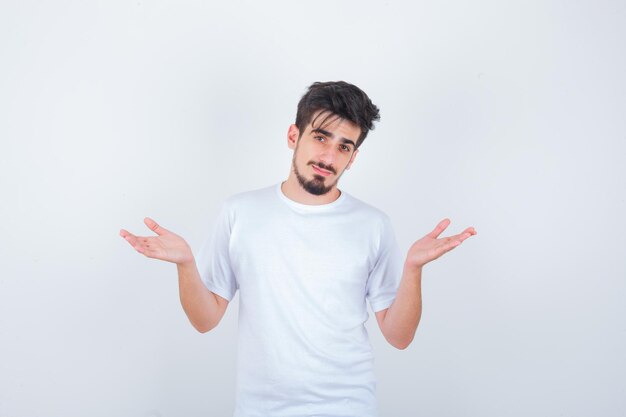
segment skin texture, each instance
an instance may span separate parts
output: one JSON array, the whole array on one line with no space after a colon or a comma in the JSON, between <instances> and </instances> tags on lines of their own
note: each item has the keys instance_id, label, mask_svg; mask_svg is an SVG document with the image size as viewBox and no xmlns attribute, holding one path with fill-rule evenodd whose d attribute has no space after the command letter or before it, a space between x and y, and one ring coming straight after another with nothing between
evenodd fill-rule
<instances>
[{"instance_id":1,"label":"skin texture","mask_svg":"<svg viewBox=\"0 0 626 417\"><path fill-rule=\"evenodd\" d=\"M350 141L356 143L360 133L360 128L351 122L333 116L326 125L322 126L308 124L302 133L294 123L289 127L287 135L287 146L294 151L291 168L288 179L282 184L282 191L289 198L299 203L312 205L327 204L337 199L340 194L337 185L339 179L351 166L359 152ZM299 176L305 180L327 188L326 192L320 195L316 195L309 192L302 186ZM323 167L330 175L326 176L320 175L313 166ZM311 120L315 120L316 113ZM314 131L319 128L323 131Z\"/></svg>"},{"instance_id":2,"label":"skin texture","mask_svg":"<svg viewBox=\"0 0 626 417\"><path fill-rule=\"evenodd\" d=\"M443 219L430 233L413 243L408 252L404 265L402 278L394 301L390 307L375 313L378 324L385 338L390 344L399 349L404 349L409 346L413 339L421 317L422 307L421 287L422 271L423 266L459 246L463 241L477 233L473 227L466 228L462 233L446 237L440 237L441 233L450 225L450 219Z\"/></svg>"},{"instance_id":3,"label":"skin texture","mask_svg":"<svg viewBox=\"0 0 626 417\"><path fill-rule=\"evenodd\" d=\"M337 186L339 180L345 171L351 168L359 151L353 146L360 134L360 128L355 124L337 117L330 117L323 126L309 123L302 133L295 124L289 126L287 134L287 146L294 151L288 179L280 185L283 192L291 200L304 204L314 205L327 204L337 199L341 193ZM432 231L412 244L407 253L402 276L395 300L390 307L375 313L378 324L386 340L397 349L405 349L413 340L422 312L421 283L423 266L457 247L464 241L477 233L473 227L469 227L459 234L445 237L440 237L450 224L450 219L442 219ZM200 332L206 332L218 325L228 305L228 301L206 289L200 278L191 249L183 238L157 224L154 220L146 217L143 222L158 236L137 236L123 229L119 233L136 251L147 257L175 263L178 269L180 297L183 308L193 326ZM316 167L329 174L324 176ZM312 118L315 122L318 112Z\"/></svg>"},{"instance_id":4,"label":"skin texture","mask_svg":"<svg viewBox=\"0 0 626 417\"><path fill-rule=\"evenodd\" d=\"M176 264L179 278L179 296L182 307L191 323L198 331L203 333L209 331L219 324L228 305L228 301L207 289L202 282L190 247L182 237L160 226L153 220L147 217L143 221L149 229L158 236L136 236L124 229L120 229L120 235L138 252L149 258L171 262Z\"/></svg>"}]
</instances>

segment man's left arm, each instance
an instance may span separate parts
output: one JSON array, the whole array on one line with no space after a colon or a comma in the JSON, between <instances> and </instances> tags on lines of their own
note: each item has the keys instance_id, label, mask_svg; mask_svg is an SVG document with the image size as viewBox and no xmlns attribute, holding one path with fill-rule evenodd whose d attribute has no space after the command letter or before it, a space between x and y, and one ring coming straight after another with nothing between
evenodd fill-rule
<instances>
[{"instance_id":1,"label":"man's left arm","mask_svg":"<svg viewBox=\"0 0 626 417\"><path fill-rule=\"evenodd\" d=\"M421 317L422 307L421 287L422 269L425 264L436 259L461 244L464 240L477 233L473 227L469 227L463 232L454 236L439 238L440 234L450 225L450 219L443 219L433 231L414 243L409 250L405 261L401 280L394 301L390 307L375 313L380 328L385 338L390 344L399 349L405 349L412 342Z\"/></svg>"}]
</instances>

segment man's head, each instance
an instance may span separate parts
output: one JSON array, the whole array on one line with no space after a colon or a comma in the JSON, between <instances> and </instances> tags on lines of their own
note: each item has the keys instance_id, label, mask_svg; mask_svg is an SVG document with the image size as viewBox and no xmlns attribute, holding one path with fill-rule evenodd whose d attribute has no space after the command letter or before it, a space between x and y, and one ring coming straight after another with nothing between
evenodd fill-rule
<instances>
[{"instance_id":1,"label":"man's head","mask_svg":"<svg viewBox=\"0 0 626 417\"><path fill-rule=\"evenodd\" d=\"M343 81L335 82L314 82L298 103L297 113L295 124L301 132L304 132L307 125L312 122L315 114L322 117L321 126L333 115L352 122L360 128L360 134L356 143L357 149L365 139L369 131L374 129L374 121L380 120L379 110L364 92L356 86Z\"/></svg>"},{"instance_id":2,"label":"man's head","mask_svg":"<svg viewBox=\"0 0 626 417\"><path fill-rule=\"evenodd\" d=\"M290 126L288 134L288 146L295 150L292 163L293 173L302 187L308 192L315 195L323 195L332 190L345 170L349 169L358 152L358 148L373 127L373 122L379 119L379 110L359 88L353 85L341 81L323 83L317 82L311 85L308 91L299 102L296 124Z\"/></svg>"}]
</instances>

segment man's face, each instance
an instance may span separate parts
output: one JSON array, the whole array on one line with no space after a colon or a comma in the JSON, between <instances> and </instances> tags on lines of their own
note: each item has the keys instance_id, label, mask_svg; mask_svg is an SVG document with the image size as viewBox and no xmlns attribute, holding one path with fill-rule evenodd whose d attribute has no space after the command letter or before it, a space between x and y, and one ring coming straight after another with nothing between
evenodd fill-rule
<instances>
[{"instance_id":1,"label":"man's face","mask_svg":"<svg viewBox=\"0 0 626 417\"><path fill-rule=\"evenodd\" d=\"M316 119L319 112L312 116L312 122L307 125L303 133L294 125L290 126L288 134L288 143L290 148L295 149L292 161L292 169L300 185L308 192L315 195L323 195L332 190L345 170L349 169L358 152L355 145L360 133L360 129L356 124L334 115L330 116L321 126L328 113L322 114Z\"/></svg>"}]
</instances>

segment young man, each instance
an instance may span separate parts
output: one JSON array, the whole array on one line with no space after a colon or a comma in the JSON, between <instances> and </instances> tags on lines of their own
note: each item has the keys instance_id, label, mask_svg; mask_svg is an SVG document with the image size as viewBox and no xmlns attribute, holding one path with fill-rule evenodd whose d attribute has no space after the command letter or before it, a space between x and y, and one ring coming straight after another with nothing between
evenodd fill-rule
<instances>
[{"instance_id":1,"label":"young man","mask_svg":"<svg viewBox=\"0 0 626 417\"><path fill-rule=\"evenodd\" d=\"M404 260L400 254L388 215L336 188L339 178L354 163L359 147L379 117L378 109L360 88L344 82L313 83L299 102L296 121L288 130L287 145L294 150L290 173L286 181L264 188L237 194L224 201L213 235L200 252L197 264L190 248L182 238L146 218L144 223L159 236L138 237L124 230L119 233L144 256L177 263L181 304L193 326L202 333L216 327L236 292L240 292L236 417L323 416L377 417L372 351L365 326L368 317L366 299L375 313L378 324L386 340L398 349L404 349L411 343L421 316L421 272L424 265L457 246L477 231L470 227L460 234L444 238L438 238L450 221L442 220L433 231L412 245Z\"/></svg>"}]
</instances>

